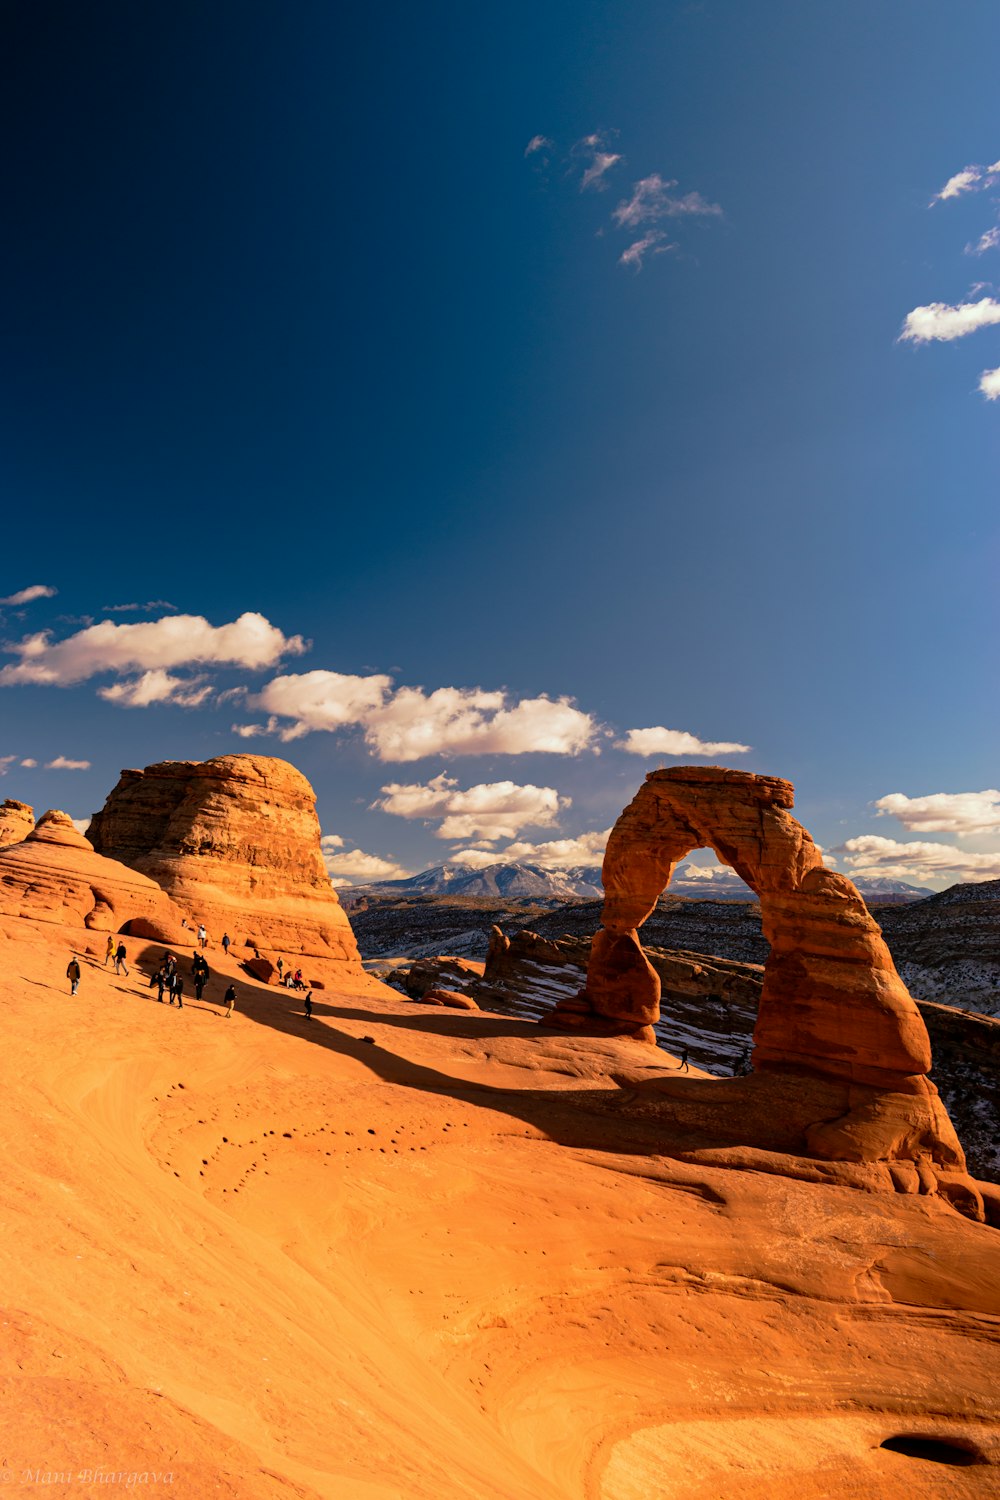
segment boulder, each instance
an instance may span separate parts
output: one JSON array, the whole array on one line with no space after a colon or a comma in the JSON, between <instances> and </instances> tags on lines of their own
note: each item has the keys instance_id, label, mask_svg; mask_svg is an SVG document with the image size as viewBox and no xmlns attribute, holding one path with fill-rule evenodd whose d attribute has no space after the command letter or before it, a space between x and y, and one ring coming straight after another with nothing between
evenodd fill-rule
<instances>
[{"instance_id":1,"label":"boulder","mask_svg":"<svg viewBox=\"0 0 1000 1500\"><path fill-rule=\"evenodd\" d=\"M35 821L32 806L13 799L6 799L0 806L0 848L22 842L34 828Z\"/></svg>"},{"instance_id":2,"label":"boulder","mask_svg":"<svg viewBox=\"0 0 1000 1500\"><path fill-rule=\"evenodd\" d=\"M235 944L287 956L309 956L336 961L362 972L357 947L348 921L323 864L314 792L304 775L282 759L252 755L228 755L201 762L164 762L139 770L126 770L87 830L95 848L157 881L194 923L204 922L214 944L227 932Z\"/></svg>"},{"instance_id":3,"label":"boulder","mask_svg":"<svg viewBox=\"0 0 1000 1500\"><path fill-rule=\"evenodd\" d=\"M0 913L104 931L130 933L163 942L178 943L183 939L182 913L154 881L119 862L98 854L63 811L48 810L22 842L0 851Z\"/></svg>"},{"instance_id":4,"label":"boulder","mask_svg":"<svg viewBox=\"0 0 1000 1500\"><path fill-rule=\"evenodd\" d=\"M414 998L420 1003L468 1011L478 1011L479 1007L476 1001L470 996L462 992L443 989L431 989Z\"/></svg>"}]
</instances>

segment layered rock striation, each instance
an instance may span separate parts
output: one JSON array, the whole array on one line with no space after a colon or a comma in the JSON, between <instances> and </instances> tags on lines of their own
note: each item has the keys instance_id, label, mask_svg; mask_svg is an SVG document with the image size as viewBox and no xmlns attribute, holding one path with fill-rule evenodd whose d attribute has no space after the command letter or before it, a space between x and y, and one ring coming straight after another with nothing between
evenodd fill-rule
<instances>
[{"instance_id":1,"label":"layered rock striation","mask_svg":"<svg viewBox=\"0 0 1000 1500\"><path fill-rule=\"evenodd\" d=\"M795 790L787 780L710 767L684 767L652 772L611 833L605 857L603 926L593 939L585 991L558 1004L551 1018L557 1025L651 1040L660 1007L661 979L642 951L638 933L679 861L698 848L712 848L760 897L763 935L770 945L754 1035L753 1068L758 1077L816 1080L823 1088L797 1092L800 1117L813 1096L822 1113L802 1128L803 1143L811 1155L836 1161L885 1164L891 1184L904 1191L934 1192L939 1186L969 1211L978 1211L961 1147L929 1074L931 1056L926 1027L860 894L846 877L826 869L810 834L790 815ZM757 1087L756 1108L783 1091Z\"/></svg>"},{"instance_id":2,"label":"layered rock striation","mask_svg":"<svg viewBox=\"0 0 1000 1500\"><path fill-rule=\"evenodd\" d=\"M12 799L6 799L0 806L0 849L23 841L35 826L33 810L28 804Z\"/></svg>"},{"instance_id":3,"label":"layered rock striation","mask_svg":"<svg viewBox=\"0 0 1000 1500\"><path fill-rule=\"evenodd\" d=\"M231 754L201 762L164 762L139 770L126 770L87 830L95 848L156 880L194 923L204 922L216 944L226 932L234 943L280 954L309 956L361 967L352 930L323 864L313 788L298 770L279 758Z\"/></svg>"},{"instance_id":4,"label":"layered rock striation","mask_svg":"<svg viewBox=\"0 0 1000 1500\"><path fill-rule=\"evenodd\" d=\"M134 935L172 943L183 941L182 913L155 881L115 860L99 855L63 811L49 810L23 841L0 851L0 911L5 915L51 922L66 926L113 932L127 931Z\"/></svg>"}]
</instances>

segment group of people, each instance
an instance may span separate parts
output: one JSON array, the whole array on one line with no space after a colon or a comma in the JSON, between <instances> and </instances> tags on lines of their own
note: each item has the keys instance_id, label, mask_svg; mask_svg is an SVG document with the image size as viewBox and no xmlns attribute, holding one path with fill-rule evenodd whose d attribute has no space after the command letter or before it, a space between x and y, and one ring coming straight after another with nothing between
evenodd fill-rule
<instances>
[{"instance_id":1,"label":"group of people","mask_svg":"<svg viewBox=\"0 0 1000 1500\"><path fill-rule=\"evenodd\" d=\"M109 961L113 961L116 974L120 974L124 971L125 976L128 977L128 970L126 962L127 954L124 942L120 940L116 943L115 935L108 935L104 964L106 968Z\"/></svg>"},{"instance_id":2,"label":"group of people","mask_svg":"<svg viewBox=\"0 0 1000 1500\"><path fill-rule=\"evenodd\" d=\"M183 1008L184 982L176 955L168 951L149 980L149 988L157 988L157 1000L163 1004L165 993L168 997L168 1003ZM193 952L191 972L196 999L201 1000L210 972L202 951L208 938L203 923L198 932L200 949ZM116 974L124 973L128 978L127 952L124 942L109 933L103 967L113 960ZM78 992L83 970L75 952L67 965L66 976L70 983L70 993L75 996ZM236 986L230 982L224 994L227 1018L232 1015L238 996ZM227 953L230 941L226 934L222 944Z\"/></svg>"},{"instance_id":3,"label":"group of people","mask_svg":"<svg viewBox=\"0 0 1000 1500\"><path fill-rule=\"evenodd\" d=\"M291 968L285 966L283 958L279 956L276 965L279 977L279 982L283 987L302 990L307 988L301 968L296 968L293 973Z\"/></svg>"},{"instance_id":4,"label":"group of people","mask_svg":"<svg viewBox=\"0 0 1000 1500\"><path fill-rule=\"evenodd\" d=\"M150 978L149 987L157 987L157 999L162 1004L165 991L169 994L169 1005L176 1003L182 1009L184 985L176 956L168 951L164 956L159 968Z\"/></svg>"}]
</instances>

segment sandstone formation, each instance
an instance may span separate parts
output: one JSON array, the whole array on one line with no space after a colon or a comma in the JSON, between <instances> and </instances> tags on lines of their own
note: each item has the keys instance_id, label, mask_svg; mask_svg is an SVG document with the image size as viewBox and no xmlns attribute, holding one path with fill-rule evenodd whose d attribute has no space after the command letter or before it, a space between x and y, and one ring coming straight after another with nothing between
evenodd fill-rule
<instances>
[{"instance_id":1,"label":"sandstone formation","mask_svg":"<svg viewBox=\"0 0 1000 1500\"><path fill-rule=\"evenodd\" d=\"M172 943L183 941L182 914L156 882L116 861L99 855L63 811L48 810L22 842L0 851L0 910L4 915L28 918L102 931L121 932Z\"/></svg>"},{"instance_id":2,"label":"sandstone formation","mask_svg":"<svg viewBox=\"0 0 1000 1500\"><path fill-rule=\"evenodd\" d=\"M652 772L611 833L604 862L604 926L593 940L586 989L574 999L559 1003L551 1019L556 1025L656 1041L651 1027L659 1015L661 981L644 954L636 932L653 909L677 862L698 848L710 848L760 896L763 935L770 944L754 1037L753 1066L756 1074L812 1078L821 1082L822 1112L802 1130L809 1154L835 1161L885 1164L884 1180L902 1191L927 1192L940 1188L971 1214L982 1214L959 1142L928 1073L932 1061L926 1028L859 893L846 876L827 870L808 832L790 815L795 793L789 781L718 768L684 767Z\"/></svg>"},{"instance_id":3,"label":"sandstone formation","mask_svg":"<svg viewBox=\"0 0 1000 1500\"><path fill-rule=\"evenodd\" d=\"M34 827L33 809L27 804L13 799L6 799L0 806L0 848L21 842L27 837Z\"/></svg>"},{"instance_id":4,"label":"sandstone formation","mask_svg":"<svg viewBox=\"0 0 1000 1500\"><path fill-rule=\"evenodd\" d=\"M139 770L125 770L87 832L95 848L152 878L168 892L193 923L204 922L215 945L226 931L235 945L263 949L275 954L308 956L361 967L350 925L327 874L322 857L314 791L305 777L285 760L253 755L228 755L201 762L164 762Z\"/></svg>"}]
</instances>

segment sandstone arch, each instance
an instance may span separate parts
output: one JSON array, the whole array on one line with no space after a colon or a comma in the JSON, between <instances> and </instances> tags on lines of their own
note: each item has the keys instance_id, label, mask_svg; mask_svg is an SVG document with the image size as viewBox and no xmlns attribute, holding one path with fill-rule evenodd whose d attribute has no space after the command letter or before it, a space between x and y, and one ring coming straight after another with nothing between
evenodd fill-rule
<instances>
[{"instance_id":1,"label":"sandstone arch","mask_svg":"<svg viewBox=\"0 0 1000 1500\"><path fill-rule=\"evenodd\" d=\"M928 1073L932 1059L925 1025L857 888L845 876L827 869L810 835L790 814L795 792L790 781L714 767L680 767L652 772L612 830L605 857L603 926L593 940L585 991L552 1013L556 1025L656 1041L652 1028L660 1012L660 982L641 949L638 931L668 884L676 864L695 849L710 848L760 896L763 933L770 945L754 1038L754 1074L806 1076L835 1086L822 1091L825 1113L806 1130L804 1143L811 1153L832 1160L894 1163L893 1184L911 1190L930 1191L950 1177L953 1197L969 1193L963 1152ZM830 1116L830 1098L840 1102Z\"/></svg>"}]
</instances>

